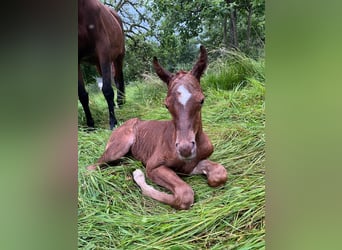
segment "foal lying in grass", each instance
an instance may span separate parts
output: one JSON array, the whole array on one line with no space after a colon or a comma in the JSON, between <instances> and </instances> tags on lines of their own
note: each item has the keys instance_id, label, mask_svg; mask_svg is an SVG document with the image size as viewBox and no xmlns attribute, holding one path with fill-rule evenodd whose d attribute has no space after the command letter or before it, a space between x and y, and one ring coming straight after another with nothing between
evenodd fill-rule
<instances>
[{"instance_id":1,"label":"foal lying in grass","mask_svg":"<svg viewBox=\"0 0 342 250\"><path fill-rule=\"evenodd\" d=\"M96 164L88 167L89 170L95 170L97 165L103 166L119 159L124 156L129 155L142 162L146 168L146 174L153 182L170 190L173 194L168 194L157 190L146 183L144 173L139 168L133 172L133 178L142 190L143 194L164 203L168 204L177 209L189 209L194 201L194 193L191 187L180 178L176 173L189 174L205 174L208 179L208 184L213 187L223 185L227 179L227 172L224 166L206 159L213 153L213 147L208 137L202 130L201 109L204 100L204 96L200 86L200 79L207 66L207 50L201 45L200 50L200 57L190 72L180 71L176 74L172 74L161 67L156 58L152 62L157 75L168 85L168 92L165 101L165 105L172 116L172 121L143 121L137 118L130 119L121 126L114 130L107 144L105 151Z\"/></svg>"}]
</instances>

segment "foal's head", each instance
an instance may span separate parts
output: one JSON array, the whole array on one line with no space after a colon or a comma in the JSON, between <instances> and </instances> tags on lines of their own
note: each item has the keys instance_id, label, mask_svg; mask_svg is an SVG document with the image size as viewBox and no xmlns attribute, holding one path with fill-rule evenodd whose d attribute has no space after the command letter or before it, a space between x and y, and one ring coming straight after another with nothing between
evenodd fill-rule
<instances>
[{"instance_id":1,"label":"foal's head","mask_svg":"<svg viewBox=\"0 0 342 250\"><path fill-rule=\"evenodd\" d=\"M183 160L190 160L196 157L196 135L202 130L201 117L201 108L204 101L204 96L200 84L200 79L207 66L207 52L204 46L200 46L200 55L198 60L190 72L179 71L179 73L173 74L164 69L158 62L157 58L154 57L153 63L155 71L162 81L166 83L168 87L168 92L165 100L165 104L172 116L175 129L175 146L179 158Z\"/></svg>"}]
</instances>

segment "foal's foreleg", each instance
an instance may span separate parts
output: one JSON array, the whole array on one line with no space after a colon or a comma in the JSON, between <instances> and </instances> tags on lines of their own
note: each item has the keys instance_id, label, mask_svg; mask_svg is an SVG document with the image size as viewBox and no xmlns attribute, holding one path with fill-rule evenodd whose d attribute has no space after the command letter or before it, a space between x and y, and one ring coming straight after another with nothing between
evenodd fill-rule
<instances>
[{"instance_id":1,"label":"foal's foreleg","mask_svg":"<svg viewBox=\"0 0 342 250\"><path fill-rule=\"evenodd\" d=\"M225 168L221 164L217 163L207 160L201 160L194 169L191 174L205 174L207 177L209 186L216 187L225 184L227 180L227 172Z\"/></svg>"},{"instance_id":2,"label":"foal's foreleg","mask_svg":"<svg viewBox=\"0 0 342 250\"><path fill-rule=\"evenodd\" d=\"M150 197L161 202L168 204L170 204L173 199L173 196L169 194L167 194L155 189L151 186L146 183L145 176L143 172L139 169L136 169L133 173L133 177L135 181L139 186L142 190L143 195L149 196Z\"/></svg>"},{"instance_id":3,"label":"foal's foreleg","mask_svg":"<svg viewBox=\"0 0 342 250\"><path fill-rule=\"evenodd\" d=\"M99 159L96 164L87 167L88 170L95 170L97 166L105 166L109 163L117 160L126 155L129 151L131 147L135 140L134 128L136 124L139 120L136 118L127 121L122 125L113 131L107 144L105 151Z\"/></svg>"},{"instance_id":4,"label":"foal's foreleg","mask_svg":"<svg viewBox=\"0 0 342 250\"><path fill-rule=\"evenodd\" d=\"M194 201L194 193L191 187L178 177L176 173L170 169L165 166L161 166L151 170L147 170L147 174L150 179L157 184L166 188L174 194L169 194L159 191L155 189L151 186L146 183L144 175L141 170L135 170L133 173L134 181L139 185L142 190L143 194L161 202L168 204L177 209L189 209Z\"/></svg>"}]
</instances>

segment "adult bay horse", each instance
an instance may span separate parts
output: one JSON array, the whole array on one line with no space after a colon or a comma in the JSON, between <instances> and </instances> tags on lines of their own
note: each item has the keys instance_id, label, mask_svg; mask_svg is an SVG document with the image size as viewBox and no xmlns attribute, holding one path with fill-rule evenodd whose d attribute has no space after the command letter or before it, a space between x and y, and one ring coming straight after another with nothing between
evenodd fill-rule
<instances>
[{"instance_id":1,"label":"adult bay horse","mask_svg":"<svg viewBox=\"0 0 342 250\"><path fill-rule=\"evenodd\" d=\"M113 74L118 93L117 96L117 102L120 107L124 102L125 88L122 69L125 52L125 45L122 21L116 12L103 4L98 0L78 0L78 96L85 113L88 127L94 128L94 122L89 107L89 99L88 94L85 89L82 73L80 67L80 63L85 62L96 65L99 72L103 79L103 84L102 91L107 102L109 113L109 124L111 130L117 123L114 111L114 92L110 82Z\"/></svg>"},{"instance_id":2,"label":"adult bay horse","mask_svg":"<svg viewBox=\"0 0 342 250\"><path fill-rule=\"evenodd\" d=\"M144 173L139 168L133 172L133 178L142 190L143 194L164 203L168 204L177 209L189 209L194 201L194 193L191 187L182 180L176 173L189 174L205 174L208 179L208 184L213 187L223 185L227 179L227 172L224 166L206 159L213 153L213 146L202 128L201 113L201 108L204 101L204 96L200 84L200 78L207 66L207 53L205 48L201 45L199 59L190 72L180 71L176 74L172 74L161 67L158 61L155 57L153 63L157 75L168 85L168 90L165 104L172 117L172 121L144 121L134 118L127 121L113 132L107 144L105 151L96 164L89 166L88 170L95 170L97 165L102 166L113 163L125 155L130 155L143 163L146 168L147 177L157 184L170 190L173 194L168 194L157 190L146 183Z\"/></svg>"}]
</instances>

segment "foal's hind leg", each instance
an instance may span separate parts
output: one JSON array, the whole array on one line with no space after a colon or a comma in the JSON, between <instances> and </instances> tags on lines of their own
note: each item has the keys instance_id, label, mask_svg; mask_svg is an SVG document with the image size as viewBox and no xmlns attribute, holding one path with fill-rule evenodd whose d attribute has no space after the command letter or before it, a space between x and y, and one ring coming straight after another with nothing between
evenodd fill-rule
<instances>
[{"instance_id":1,"label":"foal's hind leg","mask_svg":"<svg viewBox=\"0 0 342 250\"><path fill-rule=\"evenodd\" d=\"M221 164L217 163L207 160L204 160L200 161L192 172L191 174L205 174L207 177L209 186L214 187L216 187L225 184L227 180L227 172L225 168Z\"/></svg>"},{"instance_id":2,"label":"foal's hind leg","mask_svg":"<svg viewBox=\"0 0 342 250\"><path fill-rule=\"evenodd\" d=\"M113 131L107 144L105 151L99 159L96 164L87 167L88 170L95 170L97 166L104 166L111 162L118 160L127 154L135 140L134 128L136 124L139 120L136 118L127 121L122 125Z\"/></svg>"}]
</instances>

